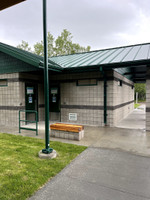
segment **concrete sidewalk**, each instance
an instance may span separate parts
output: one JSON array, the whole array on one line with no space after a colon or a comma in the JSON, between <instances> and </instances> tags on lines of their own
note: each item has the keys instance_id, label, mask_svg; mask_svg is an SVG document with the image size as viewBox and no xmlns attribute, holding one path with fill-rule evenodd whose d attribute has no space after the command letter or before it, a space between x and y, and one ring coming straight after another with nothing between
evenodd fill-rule
<instances>
[{"instance_id":1,"label":"concrete sidewalk","mask_svg":"<svg viewBox=\"0 0 150 200\"><path fill-rule=\"evenodd\" d=\"M137 109L133 109L135 110L124 119L119 122L116 127L120 128L135 129L145 129L146 125L146 114L145 109L146 111L146 106L145 104L141 104Z\"/></svg>"},{"instance_id":2,"label":"concrete sidewalk","mask_svg":"<svg viewBox=\"0 0 150 200\"><path fill-rule=\"evenodd\" d=\"M85 137L80 141L69 140L57 138L52 138L51 136L50 140L54 141L58 141L66 143L68 143L93 147L97 147L113 149L118 149L136 154L150 157L150 132L145 132L145 130L139 129L132 129L118 128L112 127L114 128L108 127L99 127L85 126ZM14 129L0 126L0 132L13 134L25 136L39 138L44 140L45 136L44 130L39 132L38 136L35 135L35 132L29 131L24 131L23 130L21 134L18 133L18 129L12 128Z\"/></svg>"},{"instance_id":3,"label":"concrete sidewalk","mask_svg":"<svg viewBox=\"0 0 150 200\"><path fill-rule=\"evenodd\" d=\"M85 126L85 137L80 141L75 141L56 138L50 138L50 140L88 146L89 148L80 155L68 166L60 173L50 181L29 200L82 200L83 199L90 200L150 200L150 150L150 132L147 132L143 129L120 128L112 127L99 127ZM40 129L38 137L35 132L27 131L22 131L21 135L24 136L39 138L44 139L44 129ZM19 135L18 129L5 127L0 126L0 132L9 133ZM133 119L140 119L140 116L135 115Z\"/></svg>"},{"instance_id":4,"label":"concrete sidewalk","mask_svg":"<svg viewBox=\"0 0 150 200\"><path fill-rule=\"evenodd\" d=\"M81 154L68 166L60 173L54 178L50 181L41 189L34 194L29 200L146 200L150 199L150 158L134 155L121 151L96 148L89 148Z\"/></svg>"}]
</instances>

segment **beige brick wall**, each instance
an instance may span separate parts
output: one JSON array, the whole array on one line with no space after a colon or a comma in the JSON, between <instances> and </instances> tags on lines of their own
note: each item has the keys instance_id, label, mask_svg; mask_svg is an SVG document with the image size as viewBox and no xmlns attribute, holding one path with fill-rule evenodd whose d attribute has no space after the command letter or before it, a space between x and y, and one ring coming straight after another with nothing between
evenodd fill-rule
<instances>
[{"instance_id":1,"label":"beige brick wall","mask_svg":"<svg viewBox=\"0 0 150 200\"><path fill-rule=\"evenodd\" d=\"M92 73L87 72L89 73L84 73L66 74L62 74L54 76L51 76L51 79L57 81L65 81L65 82L60 84L61 105L72 106L72 105L79 106L96 106L103 105L103 89L102 82L98 81L98 85L94 86L77 86L76 84L76 80L80 79L93 78L98 78L102 77L101 73L99 72L90 72ZM102 125L102 114L101 114L103 111L87 109L77 109L65 108L61 108L61 117L60 117L62 122L67 122L83 124L96 125ZM77 113L77 121L69 121L69 113ZM68 81L74 81L72 82L67 82Z\"/></svg>"},{"instance_id":2,"label":"beige brick wall","mask_svg":"<svg viewBox=\"0 0 150 200\"><path fill-rule=\"evenodd\" d=\"M43 76L41 74L37 75L37 74L24 73L20 73L19 75L19 79L20 78L24 80L23 82L19 82L21 90L20 91L20 96L22 100L24 107L25 105L25 82L29 82L32 81L32 83L37 83L38 87L38 111L39 121L43 121L45 118L45 114L44 114L45 112L43 107L40 106L44 104L44 93ZM30 117L28 114L28 118L30 119L34 119L35 114L30 114Z\"/></svg>"},{"instance_id":3,"label":"beige brick wall","mask_svg":"<svg viewBox=\"0 0 150 200\"><path fill-rule=\"evenodd\" d=\"M57 113L50 113L51 120L58 120L61 118L61 122L69 122L73 123L75 121L69 121L69 113L77 113L77 120L75 123L90 125L104 126L104 113L103 109L104 103L103 90L104 84L102 80L102 74L99 72L92 72L90 73L85 73L67 74L55 75L51 76L51 81L61 81L60 88L61 101L61 105L70 106L82 106L79 108L61 108L61 116ZM39 120L43 121L45 117L44 114L44 88L42 80L43 76L39 75L35 75L27 73L15 73L9 74L0 75L0 79L15 78L22 78L24 81L17 82L9 81L7 87L0 87L0 107L1 105L0 114L0 125L6 125L7 122L12 126L18 126L18 116L19 111L17 110L2 109L2 106L14 106L19 107L25 106L25 79L34 81L38 81L38 94L39 114ZM121 87L117 85L117 81L109 80L107 82L107 106L109 107L116 106L120 104L125 103L133 99L134 90L129 86L125 85L125 84ZM126 116L133 110L133 103L117 109L113 110L108 110L107 123L108 125L113 126L117 124L119 120L123 119ZM87 78L98 78L100 79L95 86L77 86L75 80ZM116 72L114 72L114 75L121 80L123 80L129 83L133 83ZM113 72L108 72L107 77L112 77ZM65 82L65 80L73 80L75 81L69 82ZM24 117L24 115L21 116Z\"/></svg>"},{"instance_id":4,"label":"beige brick wall","mask_svg":"<svg viewBox=\"0 0 150 200\"><path fill-rule=\"evenodd\" d=\"M14 73L12 74L4 74L0 75L0 79L9 79L7 87L0 87L0 108L1 106L0 113L0 125L7 125L8 122L10 126L18 127L19 125L19 110L23 107L25 108L25 83L27 78L27 80L28 83L28 80L32 80L34 84L35 79L37 81L43 80L41 75L33 75L29 73ZM38 83L38 97L39 101L38 104L44 104L44 96L43 85ZM44 120L44 108L39 108L39 120ZM23 113L21 113L21 119L25 119L25 114ZM19 77L20 78L24 80L23 81L19 81ZM14 80L16 79L18 79L18 80ZM16 106L17 108L17 109L15 108Z\"/></svg>"},{"instance_id":5,"label":"beige brick wall","mask_svg":"<svg viewBox=\"0 0 150 200\"><path fill-rule=\"evenodd\" d=\"M98 84L94 86L78 86L77 87L76 82L68 83L62 83L61 86L61 105L74 105L81 106L81 107L84 106L103 106L103 83L102 81L98 81ZM90 109L86 108L82 109L75 109L61 108L61 121L66 122L71 122L89 125L96 125L103 126L103 110L94 109ZM69 121L69 113L77 113L77 121Z\"/></svg>"},{"instance_id":6,"label":"beige brick wall","mask_svg":"<svg viewBox=\"0 0 150 200\"><path fill-rule=\"evenodd\" d=\"M147 79L146 82L146 130L149 131L150 131L150 80ZM150 70L148 67L147 71L147 75L150 75Z\"/></svg>"},{"instance_id":7,"label":"beige brick wall","mask_svg":"<svg viewBox=\"0 0 150 200\"><path fill-rule=\"evenodd\" d=\"M112 104L113 106L117 106L134 100L134 88L131 87L133 86L128 85L123 82L122 85L123 86L118 86L118 83L116 79L114 82L113 80L113 87L112 85L113 95L113 100ZM116 126L118 122L125 118L129 114L134 110L134 103L130 103L130 104L124 106L116 109L112 111L110 123L110 126ZM114 71L114 76L120 80L124 81L129 84L133 85L133 82L124 77L118 73ZM109 95L108 98L109 100Z\"/></svg>"},{"instance_id":8,"label":"beige brick wall","mask_svg":"<svg viewBox=\"0 0 150 200\"><path fill-rule=\"evenodd\" d=\"M104 84L102 80L99 80L97 86L77 86L76 81L72 82L65 82L60 84L61 92L61 105L65 105L65 107L61 108L61 122L71 122L90 125L95 125L104 126L104 112L102 108L104 104L103 90ZM134 100L134 89L130 86L123 84L122 87L118 86L118 82L115 80L107 80L107 107L113 107ZM132 103L119 108L114 110L108 108L107 115L108 113L107 120L107 125L111 126L115 126L121 119L125 118L128 114L132 112L134 108ZM75 80L89 78L102 78L101 72L93 72L89 73L66 74L64 74L57 76L53 76L52 79L57 80ZM118 80L122 80L130 84L134 84L133 83L121 75L116 72L108 72L107 77L108 79L114 75ZM69 113L77 113L77 121L69 121ZM86 109L86 106L100 106L102 109ZM79 106L83 106L85 109L71 108L66 107L72 105Z\"/></svg>"},{"instance_id":9,"label":"beige brick wall","mask_svg":"<svg viewBox=\"0 0 150 200\"><path fill-rule=\"evenodd\" d=\"M35 80L36 81L40 81L38 83L38 109L39 121L44 121L45 119L45 108L42 106L45 104L44 99L44 85L43 76L42 74L36 75L31 74L27 73L20 73L20 76L19 77L24 79L24 82L21 82L19 83L25 87L25 79L33 80L33 84ZM50 112L49 114L50 120L54 121L55 120L60 120L60 113L58 113ZM23 91L22 100L23 102L24 100L24 106L25 104L25 94ZM22 90L25 91L25 90L26 89Z\"/></svg>"},{"instance_id":10,"label":"beige brick wall","mask_svg":"<svg viewBox=\"0 0 150 200\"><path fill-rule=\"evenodd\" d=\"M112 126L116 126L118 122L119 122L126 117L133 111L134 107L134 103L133 103L126 105L113 111L111 111L110 118L110 122L108 118L108 121L109 125Z\"/></svg>"},{"instance_id":11,"label":"beige brick wall","mask_svg":"<svg viewBox=\"0 0 150 200\"><path fill-rule=\"evenodd\" d=\"M99 81L98 80L98 84L94 86L78 86L77 87L76 82L70 83L62 83L60 87L61 87L61 104L66 105L99 105L103 105L103 82Z\"/></svg>"},{"instance_id":12,"label":"beige brick wall","mask_svg":"<svg viewBox=\"0 0 150 200\"><path fill-rule=\"evenodd\" d=\"M18 126L19 116L19 111L17 110L15 110L15 108L21 106L20 90L20 86L19 82L11 82L7 81L8 85L5 87L0 87L0 108L1 106L0 113L0 125L11 126ZM19 74L18 73L14 73L12 74L4 74L0 75L0 79L7 79L18 78L19 76Z\"/></svg>"}]
</instances>

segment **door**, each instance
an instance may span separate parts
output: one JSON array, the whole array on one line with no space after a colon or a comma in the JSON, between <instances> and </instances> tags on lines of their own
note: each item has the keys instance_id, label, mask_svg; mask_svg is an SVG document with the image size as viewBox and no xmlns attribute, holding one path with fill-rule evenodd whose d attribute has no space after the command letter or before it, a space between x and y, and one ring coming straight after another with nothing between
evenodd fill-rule
<instances>
[{"instance_id":1,"label":"door","mask_svg":"<svg viewBox=\"0 0 150 200\"><path fill-rule=\"evenodd\" d=\"M25 100L26 110L31 110L38 111L38 88L37 84L27 83L25 85ZM36 115L32 113L27 113L26 118L28 120L34 120L35 118L34 116Z\"/></svg>"},{"instance_id":2,"label":"door","mask_svg":"<svg viewBox=\"0 0 150 200\"><path fill-rule=\"evenodd\" d=\"M50 86L50 101L49 99L50 105L50 109L49 107L50 111L51 112L60 112L60 90L59 86Z\"/></svg>"}]
</instances>

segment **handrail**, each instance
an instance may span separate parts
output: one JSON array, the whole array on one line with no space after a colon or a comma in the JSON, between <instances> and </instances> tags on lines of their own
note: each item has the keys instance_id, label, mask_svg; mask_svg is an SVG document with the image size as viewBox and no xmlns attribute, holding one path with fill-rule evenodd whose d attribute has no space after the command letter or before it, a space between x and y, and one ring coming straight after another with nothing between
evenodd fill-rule
<instances>
[{"instance_id":1,"label":"handrail","mask_svg":"<svg viewBox=\"0 0 150 200\"><path fill-rule=\"evenodd\" d=\"M38 112L34 110L19 110L19 133L21 133L21 129L27 130L36 131L36 135L38 135ZM20 113L22 112L25 112L25 114L28 113L35 113L35 121L31 120L33 121L29 120L25 120L21 119ZM33 128L21 127L21 122L22 122L36 123L36 128Z\"/></svg>"}]
</instances>

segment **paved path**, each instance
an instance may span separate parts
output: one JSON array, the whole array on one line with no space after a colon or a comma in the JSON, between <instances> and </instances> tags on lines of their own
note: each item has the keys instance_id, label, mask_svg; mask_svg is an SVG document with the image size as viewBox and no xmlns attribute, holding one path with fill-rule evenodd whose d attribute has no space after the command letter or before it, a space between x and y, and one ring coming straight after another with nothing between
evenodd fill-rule
<instances>
[{"instance_id":1,"label":"paved path","mask_svg":"<svg viewBox=\"0 0 150 200\"><path fill-rule=\"evenodd\" d=\"M146 123L146 114L145 112L146 106L147 105L143 104L141 105L136 109L124 119L119 122L116 127L122 128L135 129L145 129Z\"/></svg>"},{"instance_id":2,"label":"paved path","mask_svg":"<svg viewBox=\"0 0 150 200\"><path fill-rule=\"evenodd\" d=\"M79 145L83 145L93 147L107 148L112 149L118 149L130 152L136 154L144 156L149 156L150 158L150 132L147 132L143 129L137 128L139 129L131 129L132 124L136 124L141 127L141 123L145 122L144 116L145 118L145 113L143 116L143 111L141 108L139 112L137 109L138 114L133 114L137 111L134 112L130 115L124 120L122 120L127 122L123 124L127 124L129 128L128 129L126 125L123 129L123 127L119 128L113 127L101 127L85 126L85 137L80 141L66 140L68 139L52 138L51 136L50 140L63 142L66 143L70 143ZM40 128L38 137L35 134L35 132L29 131L23 131L20 135L25 136L34 137L43 139L45 138L44 123L40 122L39 125ZM6 127L0 126L0 132L9 133L19 135L18 129L9 127ZM130 119L133 117L134 121Z\"/></svg>"},{"instance_id":3,"label":"paved path","mask_svg":"<svg viewBox=\"0 0 150 200\"><path fill-rule=\"evenodd\" d=\"M35 194L30 200L146 200L150 199L150 158L134 155L121 151L104 149L96 148L89 148L81 154L68 166L60 173Z\"/></svg>"},{"instance_id":4,"label":"paved path","mask_svg":"<svg viewBox=\"0 0 150 200\"><path fill-rule=\"evenodd\" d=\"M143 129L131 129L132 122L127 130L126 128L95 127L85 126L85 137L80 141L71 141L62 139L50 138L53 140L81 145L89 146L89 148L85 151L60 173L50 181L29 200L103 200L150 200L150 132L147 132ZM35 136L35 133L27 131L22 131L21 135L26 136L44 139L44 130L41 129L38 136ZM5 132L18 135L18 129L14 129L0 126L0 132ZM143 117L142 112L139 111L140 116L136 115L131 118L139 125L139 117ZM131 117L127 124L129 125Z\"/></svg>"}]
</instances>

